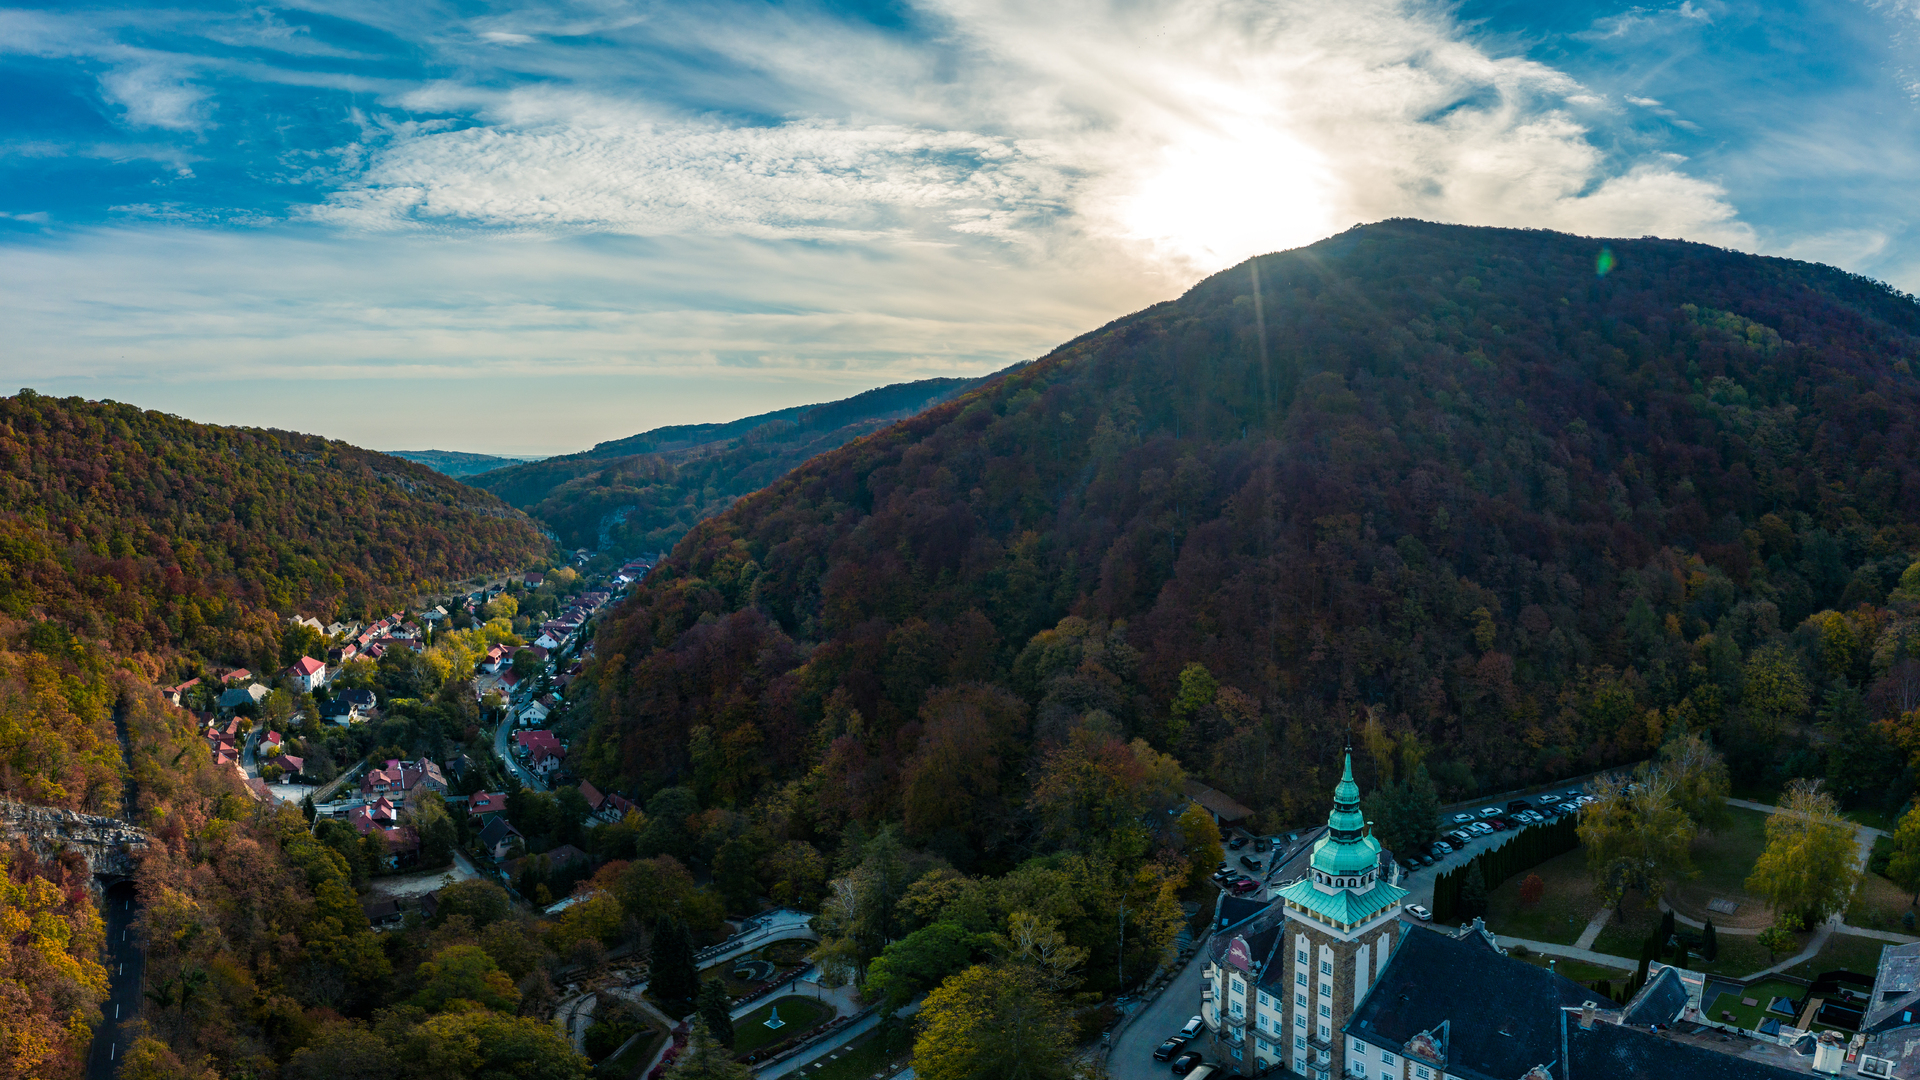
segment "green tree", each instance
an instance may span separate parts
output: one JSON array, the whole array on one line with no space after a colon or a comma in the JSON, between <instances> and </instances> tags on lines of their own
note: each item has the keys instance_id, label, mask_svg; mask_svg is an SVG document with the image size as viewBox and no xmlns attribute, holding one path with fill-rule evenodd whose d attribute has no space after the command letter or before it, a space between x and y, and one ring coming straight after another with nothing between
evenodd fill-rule
<instances>
[{"instance_id":1,"label":"green tree","mask_svg":"<svg viewBox=\"0 0 1920 1080\"><path fill-rule=\"evenodd\" d=\"M1463 921L1486 914L1488 909L1488 893L1484 873L1478 859L1466 865L1457 905L1458 917Z\"/></svg>"},{"instance_id":2,"label":"green tree","mask_svg":"<svg viewBox=\"0 0 1920 1080\"><path fill-rule=\"evenodd\" d=\"M395 1041L388 1058L406 1080L490 1080L509 1076L517 1080L585 1080L589 1073L588 1061L574 1051L551 1022L533 1017L508 1016L484 1010L446 1013L432 1017L405 1032Z\"/></svg>"},{"instance_id":3,"label":"green tree","mask_svg":"<svg viewBox=\"0 0 1920 1080\"><path fill-rule=\"evenodd\" d=\"M977 945L977 937L956 923L936 922L887 945L883 953L871 962L866 981L866 989L880 998L882 1015L889 1015L968 966Z\"/></svg>"},{"instance_id":4,"label":"green tree","mask_svg":"<svg viewBox=\"0 0 1920 1080\"><path fill-rule=\"evenodd\" d=\"M1717 930L1709 918L1703 926L1700 953L1702 959L1708 963L1714 962L1717 958Z\"/></svg>"},{"instance_id":5,"label":"green tree","mask_svg":"<svg viewBox=\"0 0 1920 1080\"><path fill-rule=\"evenodd\" d=\"M685 922L663 916L655 925L651 952L649 993L671 1017L683 1017L691 1011L700 989L700 981L695 963L693 946Z\"/></svg>"},{"instance_id":6,"label":"green tree","mask_svg":"<svg viewBox=\"0 0 1920 1080\"><path fill-rule=\"evenodd\" d=\"M1690 848L1696 830L1692 819L1674 802L1672 782L1656 769L1643 772L1628 791L1629 781L1617 775L1605 775L1590 781L1588 790L1595 800L1582 809L1577 833L1587 853L1587 863L1598 892L1624 917L1624 894L1630 889L1640 889L1650 903L1659 899L1671 879L1692 875Z\"/></svg>"},{"instance_id":7,"label":"green tree","mask_svg":"<svg viewBox=\"0 0 1920 1080\"><path fill-rule=\"evenodd\" d=\"M1726 799L1730 789L1730 779L1725 760L1701 734L1690 733L1669 741L1661 747L1658 762L1659 771L1673 785L1673 801L1697 826L1710 829L1723 824L1727 818Z\"/></svg>"},{"instance_id":8,"label":"green tree","mask_svg":"<svg viewBox=\"0 0 1920 1080\"><path fill-rule=\"evenodd\" d=\"M1059 999L1031 968L1021 965L994 966L976 965L950 978L926 997L917 1016L919 1030L912 1056L916 1075L930 1080L1064 1080L1071 1075L1072 1025Z\"/></svg>"},{"instance_id":9,"label":"green tree","mask_svg":"<svg viewBox=\"0 0 1920 1080\"><path fill-rule=\"evenodd\" d=\"M1219 830L1211 815L1197 804L1190 804L1175 821L1175 829L1181 838L1181 853L1186 857L1190 867L1189 880L1192 885L1199 886L1225 856Z\"/></svg>"},{"instance_id":10,"label":"green tree","mask_svg":"<svg viewBox=\"0 0 1920 1080\"><path fill-rule=\"evenodd\" d=\"M1804 715L1810 702L1809 686L1793 657L1782 648L1776 646L1758 650L1749 657L1742 674L1741 702L1763 741L1776 740L1787 725Z\"/></svg>"},{"instance_id":11,"label":"green tree","mask_svg":"<svg viewBox=\"0 0 1920 1080\"><path fill-rule=\"evenodd\" d=\"M454 945L441 950L416 970L415 981L420 987L412 1002L430 1012L455 1011L475 1004L503 1012L512 1012L518 1007L521 996L511 980L484 949L476 945Z\"/></svg>"},{"instance_id":12,"label":"green tree","mask_svg":"<svg viewBox=\"0 0 1920 1080\"><path fill-rule=\"evenodd\" d=\"M1170 706L1170 711L1175 720L1169 731L1171 741L1177 745L1195 720L1201 716L1213 705L1218 692L1218 684L1206 667L1199 662L1190 662L1180 672L1178 689Z\"/></svg>"},{"instance_id":13,"label":"green tree","mask_svg":"<svg viewBox=\"0 0 1920 1080\"><path fill-rule=\"evenodd\" d=\"M717 978L704 982L697 1000L697 1014L706 1025L713 1038L722 1045L730 1048L734 1045L735 1033L731 1018L732 1000L722 979Z\"/></svg>"},{"instance_id":14,"label":"green tree","mask_svg":"<svg viewBox=\"0 0 1920 1080\"><path fill-rule=\"evenodd\" d=\"M419 799L412 812L412 824L421 839L420 867L427 869L448 865L458 844L458 830L441 795L436 792L429 792Z\"/></svg>"},{"instance_id":15,"label":"green tree","mask_svg":"<svg viewBox=\"0 0 1920 1080\"><path fill-rule=\"evenodd\" d=\"M1779 807L1766 821L1767 844L1745 884L1749 891L1766 899L1776 912L1801 914L1810 925L1846 907L1858 878L1855 825L1843 817L1831 794L1821 790L1819 781L1796 779L1789 784Z\"/></svg>"},{"instance_id":16,"label":"green tree","mask_svg":"<svg viewBox=\"0 0 1920 1080\"><path fill-rule=\"evenodd\" d=\"M442 925L455 914L468 918L476 930L485 928L510 916L513 912L512 901L504 888L493 882L476 878L441 887L437 894L437 907L433 921L435 926Z\"/></svg>"},{"instance_id":17,"label":"green tree","mask_svg":"<svg viewBox=\"0 0 1920 1080\"><path fill-rule=\"evenodd\" d=\"M704 1018L695 1018L691 1037L687 1050L679 1057L666 1075L670 1080L751 1080L753 1074L750 1068L733 1060L730 1051L717 1039Z\"/></svg>"},{"instance_id":18,"label":"green tree","mask_svg":"<svg viewBox=\"0 0 1920 1080\"><path fill-rule=\"evenodd\" d=\"M1782 912L1776 918L1774 924L1757 935L1757 943L1768 950L1770 962L1780 953L1792 950L1797 944L1794 935L1804 929L1804 924L1798 915L1789 912Z\"/></svg>"},{"instance_id":19,"label":"green tree","mask_svg":"<svg viewBox=\"0 0 1920 1080\"><path fill-rule=\"evenodd\" d=\"M1887 877L1905 890L1914 894L1913 904L1920 904L1920 803L1916 803L1899 821L1893 839L1893 852L1887 868Z\"/></svg>"}]
</instances>

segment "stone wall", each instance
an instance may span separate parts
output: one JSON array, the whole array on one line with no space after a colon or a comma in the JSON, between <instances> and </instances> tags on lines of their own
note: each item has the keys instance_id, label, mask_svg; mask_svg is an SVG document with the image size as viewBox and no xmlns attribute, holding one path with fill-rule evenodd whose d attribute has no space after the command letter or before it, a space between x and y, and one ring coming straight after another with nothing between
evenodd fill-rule
<instances>
[{"instance_id":1,"label":"stone wall","mask_svg":"<svg viewBox=\"0 0 1920 1080\"><path fill-rule=\"evenodd\" d=\"M92 874L106 878L132 878L135 866L135 853L146 848L151 840L147 832L122 820L63 809L32 805L0 798L0 835L9 841L14 837L25 837L35 854L51 857L63 851L76 851L85 858Z\"/></svg>"}]
</instances>

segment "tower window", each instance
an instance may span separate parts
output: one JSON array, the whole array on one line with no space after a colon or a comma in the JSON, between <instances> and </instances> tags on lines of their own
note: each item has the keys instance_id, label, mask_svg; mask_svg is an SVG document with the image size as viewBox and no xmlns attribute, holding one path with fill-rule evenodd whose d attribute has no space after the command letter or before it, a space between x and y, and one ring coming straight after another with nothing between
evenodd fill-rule
<instances>
[{"instance_id":1,"label":"tower window","mask_svg":"<svg viewBox=\"0 0 1920 1080\"><path fill-rule=\"evenodd\" d=\"M1323 961L1321 965L1322 974L1329 975L1333 973L1331 961Z\"/></svg>"}]
</instances>

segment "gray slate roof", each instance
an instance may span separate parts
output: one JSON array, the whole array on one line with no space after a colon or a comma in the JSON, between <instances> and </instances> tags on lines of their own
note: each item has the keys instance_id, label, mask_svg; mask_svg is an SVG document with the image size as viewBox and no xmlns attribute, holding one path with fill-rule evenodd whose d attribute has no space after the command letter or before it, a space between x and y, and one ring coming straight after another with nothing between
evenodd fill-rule
<instances>
[{"instance_id":1,"label":"gray slate roof","mask_svg":"<svg viewBox=\"0 0 1920 1080\"><path fill-rule=\"evenodd\" d=\"M1689 994L1676 968L1666 967L1650 980L1625 1008L1622 1019L1625 1024L1644 1027L1656 1024L1669 1024L1681 1016L1689 1002Z\"/></svg>"},{"instance_id":2,"label":"gray slate roof","mask_svg":"<svg viewBox=\"0 0 1920 1080\"><path fill-rule=\"evenodd\" d=\"M1600 1020L1589 1030L1581 1030L1579 1011L1561 1012L1565 1041L1565 1057L1553 1073L1560 1080L1761 1080L1806 1080L1807 1073L1748 1057L1723 1053L1690 1043L1667 1039L1644 1028L1618 1026Z\"/></svg>"},{"instance_id":3,"label":"gray slate roof","mask_svg":"<svg viewBox=\"0 0 1920 1080\"><path fill-rule=\"evenodd\" d=\"M1596 993L1550 971L1501 954L1481 932L1469 929L1458 937L1406 923L1406 931L1387 968L1343 1029L1348 1035L1401 1052L1409 1039L1447 1023L1445 1073L1474 1080L1515 1080L1536 1066L1550 1066L1562 1059L1560 1008L1593 1002L1604 1008Z\"/></svg>"},{"instance_id":4,"label":"gray slate roof","mask_svg":"<svg viewBox=\"0 0 1920 1080\"><path fill-rule=\"evenodd\" d=\"M1875 1032L1906 1025L1920 1019L1920 944L1884 945L1877 970L1871 1005L1866 1011L1861 1024L1862 1032Z\"/></svg>"}]
</instances>

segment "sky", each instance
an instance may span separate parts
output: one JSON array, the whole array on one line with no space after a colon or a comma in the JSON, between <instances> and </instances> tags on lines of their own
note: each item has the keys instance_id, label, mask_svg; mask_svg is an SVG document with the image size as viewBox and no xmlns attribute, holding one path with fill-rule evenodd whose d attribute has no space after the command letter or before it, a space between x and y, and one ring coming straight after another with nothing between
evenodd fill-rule
<instances>
[{"instance_id":1,"label":"sky","mask_svg":"<svg viewBox=\"0 0 1920 1080\"><path fill-rule=\"evenodd\" d=\"M125 401L205 421L312 431L378 449L445 449L532 456L570 451L663 424L728 419L922 377L987 374L1183 290L1209 272L1387 217L1550 228L1596 236L1669 236L1834 264L1920 293L1920 0L1663 4L1244 0L910 0L816 4L318 0L295 5L107 2L0 7L0 386Z\"/></svg>"}]
</instances>

